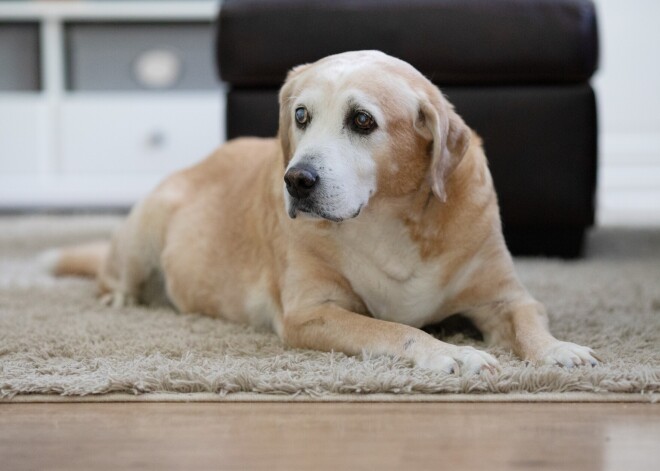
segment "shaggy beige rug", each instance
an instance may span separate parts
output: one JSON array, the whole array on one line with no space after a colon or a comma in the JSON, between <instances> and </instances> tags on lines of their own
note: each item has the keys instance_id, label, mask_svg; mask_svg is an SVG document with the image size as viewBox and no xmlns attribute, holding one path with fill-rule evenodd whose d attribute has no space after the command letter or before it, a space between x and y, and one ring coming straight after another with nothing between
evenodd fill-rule
<instances>
[{"instance_id":1,"label":"shaggy beige rug","mask_svg":"<svg viewBox=\"0 0 660 471\"><path fill-rule=\"evenodd\" d=\"M286 349L273 334L196 315L176 313L169 309L140 307L117 310L101 306L94 298L94 282L75 278L55 279L40 271L34 256L45 248L107 236L120 220L115 217L39 217L0 217L0 399L30 401L89 400L483 400L631 400L656 401L660 396L660 231L609 229L595 231L590 235L587 259L572 262L528 259L516 260L519 273L532 292L548 307L552 330L559 338L594 347L604 362L601 366L568 370L552 366L537 367L525 364L504 351L491 350L503 365L501 373L472 376L445 375L412 367L408 362L394 358L348 357L342 354ZM448 342L484 347L464 331L455 332L451 324L433 331Z\"/></svg>"}]
</instances>

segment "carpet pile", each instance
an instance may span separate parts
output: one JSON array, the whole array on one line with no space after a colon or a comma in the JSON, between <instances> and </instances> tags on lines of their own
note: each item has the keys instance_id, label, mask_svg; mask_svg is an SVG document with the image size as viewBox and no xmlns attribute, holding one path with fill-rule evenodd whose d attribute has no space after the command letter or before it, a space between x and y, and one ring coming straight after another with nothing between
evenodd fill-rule
<instances>
[{"instance_id":1,"label":"carpet pile","mask_svg":"<svg viewBox=\"0 0 660 471\"><path fill-rule=\"evenodd\" d=\"M95 284L90 280L71 278L56 279L43 272L34 259L44 249L108 236L121 220L116 216L7 216L0 218L0 400L12 400L143 400L150 397L160 400L264 400L449 400L606 400L657 401L660 397L660 230L598 229L589 234L587 258L576 261L541 259L516 259L517 270L529 290L548 307L551 330L558 338L593 347L604 362L601 366L568 370L552 366L537 367L520 361L508 352L490 349L503 365L500 373L471 376L445 375L416 368L402 359L383 357L349 357L339 353L326 353L285 348L274 334L193 314L179 314L167 308L141 307L114 309L100 305L95 298ZM434 334L449 342L485 348L481 341L449 325L433 328Z\"/></svg>"}]
</instances>

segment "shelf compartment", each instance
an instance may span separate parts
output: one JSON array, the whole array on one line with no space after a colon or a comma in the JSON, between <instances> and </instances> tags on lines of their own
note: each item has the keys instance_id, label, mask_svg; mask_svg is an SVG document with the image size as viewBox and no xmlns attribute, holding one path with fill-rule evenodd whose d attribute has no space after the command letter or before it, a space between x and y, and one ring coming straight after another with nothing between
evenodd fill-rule
<instances>
[{"instance_id":1,"label":"shelf compartment","mask_svg":"<svg viewBox=\"0 0 660 471\"><path fill-rule=\"evenodd\" d=\"M35 22L0 22L0 91L20 92L39 91L41 87L40 74L39 24Z\"/></svg>"},{"instance_id":2,"label":"shelf compartment","mask_svg":"<svg viewBox=\"0 0 660 471\"><path fill-rule=\"evenodd\" d=\"M211 22L152 23L118 22L106 23L75 22L65 24L65 41L67 54L66 75L67 89L71 91L110 91L181 90L218 90L220 85L215 73L212 50L213 40L213 31ZM166 79L169 73L170 80L164 80L163 75Z\"/></svg>"}]
</instances>

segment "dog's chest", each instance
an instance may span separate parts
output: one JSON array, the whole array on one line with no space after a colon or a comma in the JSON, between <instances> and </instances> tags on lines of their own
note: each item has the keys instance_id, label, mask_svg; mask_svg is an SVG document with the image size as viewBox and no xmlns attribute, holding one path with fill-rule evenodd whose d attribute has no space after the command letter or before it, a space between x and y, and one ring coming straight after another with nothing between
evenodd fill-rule
<instances>
[{"instance_id":1,"label":"dog's chest","mask_svg":"<svg viewBox=\"0 0 660 471\"><path fill-rule=\"evenodd\" d=\"M418 327L438 319L442 306L450 293L441 283L445 276L446 265L441 256L426 261L421 258L418 247L410 238L404 225L390 222L386 225L377 224L356 226L353 232L347 231L345 240L342 241L342 262L344 274L351 284L353 290L363 301L372 315L376 318L403 323Z\"/></svg>"}]
</instances>

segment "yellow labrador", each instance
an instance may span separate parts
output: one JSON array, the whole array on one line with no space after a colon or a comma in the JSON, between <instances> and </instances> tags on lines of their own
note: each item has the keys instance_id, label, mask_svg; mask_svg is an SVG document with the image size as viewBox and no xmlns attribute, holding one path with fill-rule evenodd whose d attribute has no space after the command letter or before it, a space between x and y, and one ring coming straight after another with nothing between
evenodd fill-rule
<instances>
[{"instance_id":1,"label":"yellow labrador","mask_svg":"<svg viewBox=\"0 0 660 471\"><path fill-rule=\"evenodd\" d=\"M475 372L497 368L497 359L480 350L443 343L418 328L461 312L479 328L488 342L510 349L527 361L568 366L598 363L592 349L557 340L549 333L544 309L519 282L502 235L497 199L479 137L466 125L436 87L409 64L374 50L338 54L291 70L280 93L280 127L278 139L239 139L227 143L201 163L172 175L135 208L109 244L95 244L58 251L52 263L56 274L97 275L102 298L114 307L140 301L146 280L160 272L168 298L179 311L201 313L237 322L270 327L291 347L360 354L397 355L411 360L418 366L448 372Z\"/></svg>"}]
</instances>

